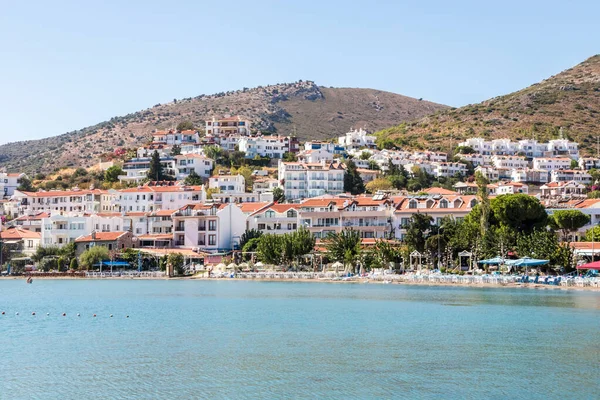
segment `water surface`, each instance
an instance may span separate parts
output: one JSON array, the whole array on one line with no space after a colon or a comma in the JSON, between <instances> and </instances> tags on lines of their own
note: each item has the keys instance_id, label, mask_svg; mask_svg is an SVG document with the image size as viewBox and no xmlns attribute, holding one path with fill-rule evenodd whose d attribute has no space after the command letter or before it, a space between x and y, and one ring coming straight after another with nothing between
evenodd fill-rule
<instances>
[{"instance_id":1,"label":"water surface","mask_svg":"<svg viewBox=\"0 0 600 400\"><path fill-rule=\"evenodd\" d=\"M600 293L575 291L407 286L394 285L224 281L64 281L36 280L32 285L6 279L0 283L0 329L0 399L59 399L324 398L404 398L591 399L600 396Z\"/></svg>"}]
</instances>

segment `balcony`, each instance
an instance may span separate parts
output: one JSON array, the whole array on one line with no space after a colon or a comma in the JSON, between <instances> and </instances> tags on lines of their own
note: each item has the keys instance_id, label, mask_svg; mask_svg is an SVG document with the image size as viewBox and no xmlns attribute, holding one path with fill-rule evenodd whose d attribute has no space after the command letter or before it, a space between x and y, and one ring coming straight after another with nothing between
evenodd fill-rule
<instances>
[{"instance_id":1,"label":"balcony","mask_svg":"<svg viewBox=\"0 0 600 400\"><path fill-rule=\"evenodd\" d=\"M178 225L176 226L175 227L175 232L181 232L185 231L185 226L183 225Z\"/></svg>"},{"instance_id":2,"label":"balcony","mask_svg":"<svg viewBox=\"0 0 600 400\"><path fill-rule=\"evenodd\" d=\"M198 227L198 231L206 231L206 225L201 225Z\"/></svg>"},{"instance_id":3,"label":"balcony","mask_svg":"<svg viewBox=\"0 0 600 400\"><path fill-rule=\"evenodd\" d=\"M185 241L175 241L174 244L176 246L183 246L185 245Z\"/></svg>"}]
</instances>

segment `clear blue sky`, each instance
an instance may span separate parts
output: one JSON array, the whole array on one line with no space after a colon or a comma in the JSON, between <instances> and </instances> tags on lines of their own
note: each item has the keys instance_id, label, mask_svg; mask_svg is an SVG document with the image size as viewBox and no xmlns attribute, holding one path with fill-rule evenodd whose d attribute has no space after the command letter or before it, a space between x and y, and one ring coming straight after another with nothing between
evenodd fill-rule
<instances>
[{"instance_id":1,"label":"clear blue sky","mask_svg":"<svg viewBox=\"0 0 600 400\"><path fill-rule=\"evenodd\" d=\"M519 89L570 67L599 52L600 33L598 29L599 1L427 1L193 1L113 0L95 1L5 1L0 4L0 143L57 135L174 99L261 85L307 79L326 86L375 88L455 106L477 102Z\"/></svg>"}]
</instances>

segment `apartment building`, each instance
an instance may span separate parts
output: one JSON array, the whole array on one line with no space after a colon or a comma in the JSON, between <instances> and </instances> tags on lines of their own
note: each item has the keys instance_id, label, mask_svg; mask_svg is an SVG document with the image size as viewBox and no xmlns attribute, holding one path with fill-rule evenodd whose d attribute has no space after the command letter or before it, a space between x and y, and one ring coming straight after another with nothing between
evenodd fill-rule
<instances>
[{"instance_id":1,"label":"apartment building","mask_svg":"<svg viewBox=\"0 0 600 400\"><path fill-rule=\"evenodd\" d=\"M356 130L352 129L343 136L338 137L338 143L343 146L347 150L365 148L376 148L376 137L373 135L369 135L366 131L362 129Z\"/></svg>"},{"instance_id":2,"label":"apartment building","mask_svg":"<svg viewBox=\"0 0 600 400\"><path fill-rule=\"evenodd\" d=\"M284 162L280 160L278 166L278 177L280 184L284 189L286 199L299 199L320 196L324 194L338 194L343 193L343 183L345 172L344 166L340 162L335 162L328 163L324 161L320 163Z\"/></svg>"},{"instance_id":3,"label":"apartment building","mask_svg":"<svg viewBox=\"0 0 600 400\"><path fill-rule=\"evenodd\" d=\"M580 169L588 170L593 169L600 169L600 160L599 158L587 157L583 157L579 158L578 163Z\"/></svg>"},{"instance_id":4,"label":"apartment building","mask_svg":"<svg viewBox=\"0 0 600 400\"><path fill-rule=\"evenodd\" d=\"M282 159L286 152L298 152L298 142L294 138L278 136L248 136L240 138L239 143L238 141L239 150L246 153L245 157L251 159L257 156L263 157L267 157L275 159ZM296 148L290 145L295 142Z\"/></svg>"},{"instance_id":5,"label":"apartment building","mask_svg":"<svg viewBox=\"0 0 600 400\"><path fill-rule=\"evenodd\" d=\"M529 167L529 163L524 156L519 156L497 155L493 155L491 158L491 163L497 168L510 169L521 168L521 169Z\"/></svg>"},{"instance_id":6,"label":"apartment building","mask_svg":"<svg viewBox=\"0 0 600 400\"><path fill-rule=\"evenodd\" d=\"M180 132L175 130L170 130L166 131L158 131L152 134L153 138L153 143L160 144L158 143L169 145L169 146L187 144L194 143L198 143L200 139L198 131L192 130L185 130Z\"/></svg>"},{"instance_id":7,"label":"apartment building","mask_svg":"<svg viewBox=\"0 0 600 400\"><path fill-rule=\"evenodd\" d=\"M234 204L215 203L211 204L192 204L182 207L173 214L173 242L175 246L211 252L232 250L239 247L240 238L246 228L246 217L242 210Z\"/></svg>"},{"instance_id":8,"label":"apartment building","mask_svg":"<svg viewBox=\"0 0 600 400\"><path fill-rule=\"evenodd\" d=\"M308 141L304 143L304 151L317 150L322 150L334 154L342 155L346 153L346 149L343 145L335 143L318 141Z\"/></svg>"},{"instance_id":9,"label":"apartment building","mask_svg":"<svg viewBox=\"0 0 600 400\"><path fill-rule=\"evenodd\" d=\"M0 237L3 246L11 252L18 254L23 254L27 256L31 256L36 253L37 249L40 245L41 237L40 233L30 230L23 229L19 227L10 227L0 232Z\"/></svg>"},{"instance_id":10,"label":"apartment building","mask_svg":"<svg viewBox=\"0 0 600 400\"><path fill-rule=\"evenodd\" d=\"M452 177L458 174L458 175L465 176L467 173L467 167L464 163L456 162L431 162L431 173L436 177ZM427 165L425 164L418 165L423 169L422 165Z\"/></svg>"},{"instance_id":11,"label":"apartment building","mask_svg":"<svg viewBox=\"0 0 600 400\"><path fill-rule=\"evenodd\" d=\"M143 158L134 158L124 162L122 169L125 174L118 176L119 181L126 184L133 183L139 183L146 179L152 179L156 178L147 176L151 163L151 157L145 157ZM174 177L177 175L176 162L174 158L170 156L160 157L160 162L163 168L163 173Z\"/></svg>"},{"instance_id":12,"label":"apartment building","mask_svg":"<svg viewBox=\"0 0 600 400\"><path fill-rule=\"evenodd\" d=\"M247 229L255 229L264 233L279 234L290 233L298 229L298 210L301 206L298 204L275 204L271 203L250 214L247 218Z\"/></svg>"},{"instance_id":13,"label":"apartment building","mask_svg":"<svg viewBox=\"0 0 600 400\"><path fill-rule=\"evenodd\" d=\"M592 177L587 171L583 170L577 170L566 169L562 170L554 170L550 171L550 177L551 182L559 182L572 181L583 184L587 185L592 183Z\"/></svg>"},{"instance_id":14,"label":"apartment building","mask_svg":"<svg viewBox=\"0 0 600 400\"><path fill-rule=\"evenodd\" d=\"M175 176L177 180L184 180L193 171L198 175L204 178L210 178L214 165L214 161L206 156L198 154L189 153L175 156L175 168L176 174Z\"/></svg>"},{"instance_id":15,"label":"apartment building","mask_svg":"<svg viewBox=\"0 0 600 400\"><path fill-rule=\"evenodd\" d=\"M522 140L515 143L509 139L504 139L486 140L482 138L470 138L465 141L458 144L461 146L467 146L473 148L476 153L484 155L516 155L520 152L529 158L549 157L558 156L564 156L575 160L579 159L578 143L570 141L566 139L559 139L551 140L547 143L539 143L535 140Z\"/></svg>"},{"instance_id":16,"label":"apartment building","mask_svg":"<svg viewBox=\"0 0 600 400\"><path fill-rule=\"evenodd\" d=\"M587 188L584 184L571 181L563 181L559 182L550 182L541 186L540 189L542 197L552 197L565 198L582 197L586 197Z\"/></svg>"},{"instance_id":17,"label":"apartment building","mask_svg":"<svg viewBox=\"0 0 600 400\"><path fill-rule=\"evenodd\" d=\"M42 246L56 246L61 247L67 244L75 241L78 237L89 235L93 232L112 232L125 230L123 217L119 214L109 215L66 213L67 214L54 213L42 220L41 240Z\"/></svg>"},{"instance_id":18,"label":"apartment building","mask_svg":"<svg viewBox=\"0 0 600 400\"><path fill-rule=\"evenodd\" d=\"M12 196L21 183L21 179L28 177L23 173L14 173L0 172L0 199L4 198L8 198Z\"/></svg>"},{"instance_id":19,"label":"apartment building","mask_svg":"<svg viewBox=\"0 0 600 400\"><path fill-rule=\"evenodd\" d=\"M298 212L299 224L310 230L316 238L326 238L329 233L339 232L344 229L353 229L359 231L361 238L386 238L393 234L393 223L392 219L394 209L392 200L383 196L368 196L346 197L322 196L318 198L308 199L300 203Z\"/></svg>"},{"instance_id":20,"label":"apartment building","mask_svg":"<svg viewBox=\"0 0 600 400\"><path fill-rule=\"evenodd\" d=\"M259 177L254 180L253 185L253 193L260 194L268 192L272 192L275 188L279 187L279 182L276 178L263 177Z\"/></svg>"},{"instance_id":21,"label":"apartment building","mask_svg":"<svg viewBox=\"0 0 600 400\"><path fill-rule=\"evenodd\" d=\"M334 154L326 150L322 149L317 149L313 150L306 150L301 152L298 156L298 161L306 163L318 163L323 161L328 162L333 162L334 158Z\"/></svg>"},{"instance_id":22,"label":"apartment building","mask_svg":"<svg viewBox=\"0 0 600 400\"><path fill-rule=\"evenodd\" d=\"M71 190L60 190L29 192L16 190L12 198L16 203L17 209L19 215L31 215L43 212L49 213L53 211L72 212L86 212L90 213L99 212L101 205L101 195L107 191L92 189L84 190L75 188Z\"/></svg>"},{"instance_id":23,"label":"apartment building","mask_svg":"<svg viewBox=\"0 0 600 400\"><path fill-rule=\"evenodd\" d=\"M128 248L134 248L135 244L133 240L133 236L131 232L120 231L114 232L99 232L93 231L91 234L79 237L75 239L76 251L77 257L85 251L95 246L101 246L105 247L110 251L116 251Z\"/></svg>"},{"instance_id":24,"label":"apartment building","mask_svg":"<svg viewBox=\"0 0 600 400\"><path fill-rule=\"evenodd\" d=\"M250 135L250 121L247 120L240 116L226 116L226 117L219 119L215 117L205 122L205 135Z\"/></svg>"},{"instance_id":25,"label":"apartment building","mask_svg":"<svg viewBox=\"0 0 600 400\"><path fill-rule=\"evenodd\" d=\"M406 234L406 227L410 222L413 215L419 213L428 215L432 217L434 225L441 225L444 218L449 217L456 219L462 219L468 214L477 203L476 195L468 195L450 194L446 195L436 194L431 194L422 196L412 196L393 198L396 205L394 213L394 218L393 223L395 235L397 239L403 240Z\"/></svg>"},{"instance_id":26,"label":"apartment building","mask_svg":"<svg viewBox=\"0 0 600 400\"><path fill-rule=\"evenodd\" d=\"M242 175L238 174L239 175L216 175L209 178L209 189L218 189L220 194L232 194L245 193L245 179Z\"/></svg>"},{"instance_id":27,"label":"apartment building","mask_svg":"<svg viewBox=\"0 0 600 400\"><path fill-rule=\"evenodd\" d=\"M528 168L519 168L517 169L513 169L511 173L510 178L513 182L517 182L524 183L522 182L541 183L545 183L549 182L549 174L547 170L539 170Z\"/></svg>"},{"instance_id":28,"label":"apartment building","mask_svg":"<svg viewBox=\"0 0 600 400\"><path fill-rule=\"evenodd\" d=\"M571 163L571 159L566 157L541 157L533 159L533 169L540 170L545 170L549 172L553 170L564 169L570 169Z\"/></svg>"},{"instance_id":29,"label":"apartment building","mask_svg":"<svg viewBox=\"0 0 600 400\"><path fill-rule=\"evenodd\" d=\"M184 205L195 202L202 202L206 200L206 193L203 186L186 186L178 182L149 182L148 184L134 188L110 191L113 195L113 210L119 212L150 212L163 209L171 210L180 208Z\"/></svg>"}]
</instances>

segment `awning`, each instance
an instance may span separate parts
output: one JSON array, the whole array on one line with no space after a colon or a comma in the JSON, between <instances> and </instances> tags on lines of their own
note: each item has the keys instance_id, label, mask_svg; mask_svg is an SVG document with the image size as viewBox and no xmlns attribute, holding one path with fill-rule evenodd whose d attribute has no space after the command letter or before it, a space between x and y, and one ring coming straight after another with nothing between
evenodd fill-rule
<instances>
[{"instance_id":1,"label":"awning","mask_svg":"<svg viewBox=\"0 0 600 400\"><path fill-rule=\"evenodd\" d=\"M486 264L493 265L502 264L508 261L501 257L494 257L494 258L483 260L478 261L479 264Z\"/></svg>"},{"instance_id":2,"label":"awning","mask_svg":"<svg viewBox=\"0 0 600 400\"><path fill-rule=\"evenodd\" d=\"M544 265L549 263L549 260L537 259L532 258L528 257L524 257L516 260L507 260L506 264L508 265L515 266L522 266L526 267L533 266L537 266Z\"/></svg>"},{"instance_id":3,"label":"awning","mask_svg":"<svg viewBox=\"0 0 600 400\"><path fill-rule=\"evenodd\" d=\"M600 261L596 261L594 262L585 264L575 267L579 270L587 269L594 270L600 270Z\"/></svg>"}]
</instances>

